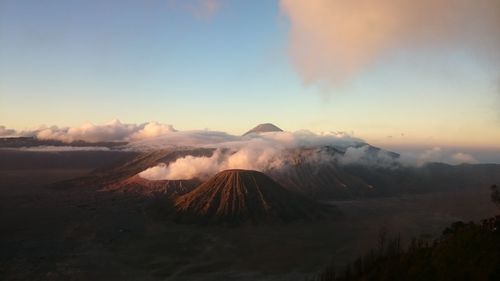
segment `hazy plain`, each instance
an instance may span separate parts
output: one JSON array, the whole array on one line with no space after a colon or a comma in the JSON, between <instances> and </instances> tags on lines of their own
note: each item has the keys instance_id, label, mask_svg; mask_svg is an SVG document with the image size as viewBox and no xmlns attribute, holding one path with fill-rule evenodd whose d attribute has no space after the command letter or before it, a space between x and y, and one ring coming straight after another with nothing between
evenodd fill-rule
<instances>
[{"instance_id":1,"label":"hazy plain","mask_svg":"<svg viewBox=\"0 0 500 281\"><path fill-rule=\"evenodd\" d=\"M251 225L235 228L181 225L170 222L162 211L167 202L132 196L126 196L97 191L94 187L50 187L51 183L84 175L93 169L127 157L100 152L89 158L89 154L72 154L73 164L52 162L48 164L24 165L4 161L0 163L0 278L4 280L234 280L303 280L332 261L339 267L376 245L379 233L383 231L391 235L401 235L404 241L414 236L435 237L450 223L459 220L477 220L495 214L495 207L489 200L488 187L451 192L438 192L416 195L328 202L337 206L342 215L315 223L298 223L271 225ZM105 154L108 162L99 160ZM20 158L34 156L26 154Z\"/></svg>"}]
</instances>

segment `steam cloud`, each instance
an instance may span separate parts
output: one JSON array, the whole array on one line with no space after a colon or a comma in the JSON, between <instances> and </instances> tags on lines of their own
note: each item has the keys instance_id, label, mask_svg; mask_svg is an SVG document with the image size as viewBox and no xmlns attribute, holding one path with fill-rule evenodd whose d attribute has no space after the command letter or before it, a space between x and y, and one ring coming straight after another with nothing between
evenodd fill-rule
<instances>
[{"instance_id":1,"label":"steam cloud","mask_svg":"<svg viewBox=\"0 0 500 281\"><path fill-rule=\"evenodd\" d=\"M178 159L167 166L163 164L147 169L139 174L141 177L152 180L185 179L190 179L195 178L204 179L220 171L228 169L246 169L263 171L281 167L285 158L284 152L286 147L285 143L274 142L269 139L263 139L257 137L253 139L243 139L238 142L224 143L214 144L220 147L209 157L198 157L188 156ZM267 137L275 137L268 133Z\"/></svg>"},{"instance_id":2,"label":"steam cloud","mask_svg":"<svg viewBox=\"0 0 500 281\"><path fill-rule=\"evenodd\" d=\"M306 83L324 82L332 84L344 81L390 54L400 50L410 50L429 48L446 50L459 47L477 56L485 56L490 63L494 59L498 64L500 44L500 0L422 0L418 1L408 0L353 0L349 1L339 0L280 0L281 11L290 19L289 50L292 61Z\"/></svg>"},{"instance_id":3,"label":"steam cloud","mask_svg":"<svg viewBox=\"0 0 500 281\"><path fill-rule=\"evenodd\" d=\"M368 145L361 140L342 133L315 134L307 131L295 132L275 132L241 137L233 136L218 132L202 131L193 131L189 132L178 132L145 141L131 143L130 148L143 150L151 144L155 150L167 144L178 146L189 142L191 146L216 148L215 152L210 156L195 157L191 156L182 157L167 165L163 163L147 169L138 175L149 180L179 180L197 178L203 180L222 170L231 169L248 169L262 171L278 170L301 161L306 161L314 166L318 164L363 165L390 168L401 166L420 166L430 162L444 162L453 164L472 163L477 163L476 159L471 155L461 152L454 153L436 147L415 155L404 155L399 158L389 151L376 149ZM333 147L342 153L336 153L332 154L321 148L325 146Z\"/></svg>"},{"instance_id":4,"label":"steam cloud","mask_svg":"<svg viewBox=\"0 0 500 281\"><path fill-rule=\"evenodd\" d=\"M396 161L386 155L387 152L382 150L375 152L372 158L368 157L368 146L361 140L342 133L330 133L316 134L307 131L291 132L274 132L250 135L241 137L226 135L226 140L222 138L220 133L212 133L218 137L212 139L211 132L205 132L206 138L200 138L200 132L178 132L157 138L141 142L140 146L132 142L131 147L144 149L146 143L159 145L159 143L180 144L188 142L195 146L216 148L215 152L209 157L199 157L187 156L178 159L167 166L163 163L145 170L138 175L149 180L176 180L197 178L204 179L220 171L228 169L248 169L262 171L274 170L299 161L307 161L311 163L338 161L344 164L354 163L372 165L382 165L384 161ZM333 147L339 151L345 151L344 155L338 154L331 154L321 148L325 146ZM302 157L301 153L307 153L306 157ZM192 140L198 140L197 144Z\"/></svg>"}]
</instances>

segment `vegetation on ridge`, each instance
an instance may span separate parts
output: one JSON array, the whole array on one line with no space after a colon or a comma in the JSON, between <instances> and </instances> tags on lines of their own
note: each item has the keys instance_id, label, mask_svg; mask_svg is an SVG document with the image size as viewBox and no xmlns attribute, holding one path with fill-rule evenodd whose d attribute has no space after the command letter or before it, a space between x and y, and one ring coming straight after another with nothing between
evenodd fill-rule
<instances>
[{"instance_id":1,"label":"vegetation on ridge","mask_svg":"<svg viewBox=\"0 0 500 281\"><path fill-rule=\"evenodd\" d=\"M446 228L439 238L430 243L421 239L412 239L408 247L404 250L399 237L387 240L383 232L379 238L378 248L357 259L339 272L332 264L311 281L386 280L424 280L428 281L455 280L500 280L500 216L484 219L479 223L470 222L466 223L459 221ZM500 193L496 185L492 185L491 200L500 208Z\"/></svg>"}]
</instances>

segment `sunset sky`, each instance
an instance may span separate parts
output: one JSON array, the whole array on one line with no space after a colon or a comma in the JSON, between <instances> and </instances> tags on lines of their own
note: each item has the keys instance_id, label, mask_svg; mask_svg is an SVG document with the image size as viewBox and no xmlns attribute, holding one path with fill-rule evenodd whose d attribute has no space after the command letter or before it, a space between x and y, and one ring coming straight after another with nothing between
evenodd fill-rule
<instances>
[{"instance_id":1,"label":"sunset sky","mask_svg":"<svg viewBox=\"0 0 500 281\"><path fill-rule=\"evenodd\" d=\"M117 118L126 123L153 121L169 124L181 130L206 128L240 134L259 123L271 122L286 130L345 131L370 143L390 147L463 147L500 152L500 1L496 0L351 1L331 0L232 1L228 0L97 0L76 1L58 0L1 0L0 5L0 125L19 131L41 125L78 126L87 122L101 124Z\"/></svg>"}]
</instances>

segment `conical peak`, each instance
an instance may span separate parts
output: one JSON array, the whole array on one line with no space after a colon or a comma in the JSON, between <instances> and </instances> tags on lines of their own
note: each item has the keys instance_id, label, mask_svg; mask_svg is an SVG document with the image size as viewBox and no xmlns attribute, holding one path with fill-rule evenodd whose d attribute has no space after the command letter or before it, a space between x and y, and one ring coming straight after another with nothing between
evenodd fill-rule
<instances>
[{"instance_id":1,"label":"conical peak","mask_svg":"<svg viewBox=\"0 0 500 281\"><path fill-rule=\"evenodd\" d=\"M275 132L282 132L283 130L271 123L264 123L258 125L244 134L242 135L244 136L252 133L256 133Z\"/></svg>"},{"instance_id":2,"label":"conical peak","mask_svg":"<svg viewBox=\"0 0 500 281\"><path fill-rule=\"evenodd\" d=\"M265 221L287 221L297 219L309 219L319 214L316 203L288 191L264 173L252 170L233 169L220 172L209 179L191 192L178 198L175 203L175 207L182 221L201 222L225 222L231 224L237 224L247 221L251 221L255 223Z\"/></svg>"}]
</instances>

